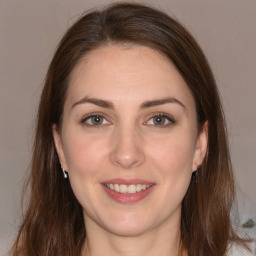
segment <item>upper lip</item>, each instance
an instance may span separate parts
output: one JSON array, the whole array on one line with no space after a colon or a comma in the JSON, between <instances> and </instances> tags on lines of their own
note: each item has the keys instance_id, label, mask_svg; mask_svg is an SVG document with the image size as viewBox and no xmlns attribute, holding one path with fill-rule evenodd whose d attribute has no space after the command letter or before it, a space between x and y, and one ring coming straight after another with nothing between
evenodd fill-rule
<instances>
[{"instance_id":1,"label":"upper lip","mask_svg":"<svg viewBox=\"0 0 256 256\"><path fill-rule=\"evenodd\" d=\"M120 178L116 178L114 179L107 180L102 182L102 184L122 184L127 185L138 184L147 185L156 184L153 182L140 179L126 179Z\"/></svg>"}]
</instances>

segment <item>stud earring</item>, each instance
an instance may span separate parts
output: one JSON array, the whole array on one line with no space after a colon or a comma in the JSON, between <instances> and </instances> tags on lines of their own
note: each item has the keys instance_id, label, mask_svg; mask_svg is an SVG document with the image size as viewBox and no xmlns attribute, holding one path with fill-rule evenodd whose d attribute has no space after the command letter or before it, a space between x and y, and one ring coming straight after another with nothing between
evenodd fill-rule
<instances>
[{"instance_id":1,"label":"stud earring","mask_svg":"<svg viewBox=\"0 0 256 256\"><path fill-rule=\"evenodd\" d=\"M62 172L63 172L64 179L67 179L68 177L68 175L64 168L62 168Z\"/></svg>"}]
</instances>

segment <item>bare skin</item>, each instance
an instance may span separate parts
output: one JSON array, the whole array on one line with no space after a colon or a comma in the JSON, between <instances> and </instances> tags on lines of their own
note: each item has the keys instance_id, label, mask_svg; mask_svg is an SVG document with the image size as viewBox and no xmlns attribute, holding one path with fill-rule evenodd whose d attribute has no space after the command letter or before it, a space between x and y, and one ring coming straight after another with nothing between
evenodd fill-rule
<instances>
[{"instance_id":1,"label":"bare skin","mask_svg":"<svg viewBox=\"0 0 256 256\"><path fill-rule=\"evenodd\" d=\"M157 52L146 47L134 46L127 48L111 45L94 50L81 61L74 69L64 108L63 122L61 132L53 126L53 134L61 165L68 173L71 185L75 195L83 208L85 224L87 235L82 255L91 256L138 256L145 255L178 256L180 236L181 203L188 188L192 174L202 162L207 148L207 123L201 131L197 130L196 112L194 100L185 82L171 62ZM118 190L126 189L130 186L124 184L133 184L139 191L122 192ZM144 193L140 191L144 184L149 184ZM182 255L187 255L185 251Z\"/></svg>"}]
</instances>

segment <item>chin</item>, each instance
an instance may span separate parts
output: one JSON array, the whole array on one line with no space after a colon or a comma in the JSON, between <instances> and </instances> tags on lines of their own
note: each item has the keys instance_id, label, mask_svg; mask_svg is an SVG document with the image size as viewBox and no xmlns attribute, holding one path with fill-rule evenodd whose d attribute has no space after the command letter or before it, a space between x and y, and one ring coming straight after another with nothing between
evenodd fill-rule
<instances>
[{"instance_id":1,"label":"chin","mask_svg":"<svg viewBox=\"0 0 256 256\"><path fill-rule=\"evenodd\" d=\"M152 228L152 221L146 219L144 215L139 216L135 214L136 215L128 215L120 217L116 216L111 218L111 222L105 222L104 228L110 232L119 236L128 236L132 237L134 236L138 236L144 233L145 233Z\"/></svg>"},{"instance_id":2,"label":"chin","mask_svg":"<svg viewBox=\"0 0 256 256\"><path fill-rule=\"evenodd\" d=\"M148 228L140 226L141 225L132 225L134 224L128 225L126 224L125 226L124 224L118 225L118 223L116 227L110 227L108 230L109 232L114 234L118 236L131 237L136 237L146 233L148 230Z\"/></svg>"}]
</instances>

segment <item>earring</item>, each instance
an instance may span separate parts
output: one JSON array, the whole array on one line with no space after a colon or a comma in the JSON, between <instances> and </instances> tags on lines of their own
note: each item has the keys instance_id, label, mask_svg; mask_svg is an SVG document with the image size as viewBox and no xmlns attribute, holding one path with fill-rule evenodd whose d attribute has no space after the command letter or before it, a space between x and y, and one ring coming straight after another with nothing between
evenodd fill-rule
<instances>
[{"instance_id":1,"label":"earring","mask_svg":"<svg viewBox=\"0 0 256 256\"><path fill-rule=\"evenodd\" d=\"M68 175L64 168L62 168L62 172L63 172L64 179L67 179L68 177Z\"/></svg>"},{"instance_id":2,"label":"earring","mask_svg":"<svg viewBox=\"0 0 256 256\"><path fill-rule=\"evenodd\" d=\"M194 183L197 183L197 176L198 170L198 166L196 163L196 172L195 170L192 174L192 177L194 181Z\"/></svg>"},{"instance_id":3,"label":"earring","mask_svg":"<svg viewBox=\"0 0 256 256\"><path fill-rule=\"evenodd\" d=\"M199 182L197 180L197 176L198 170L197 170L195 171L194 171L192 175L194 182L195 183Z\"/></svg>"}]
</instances>

